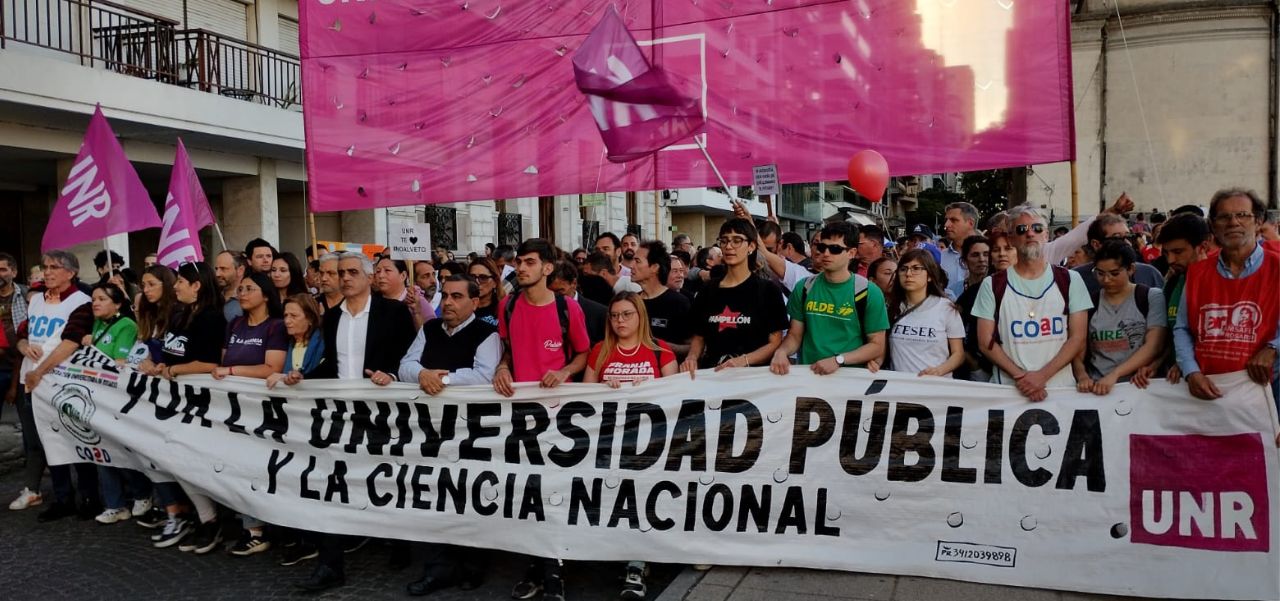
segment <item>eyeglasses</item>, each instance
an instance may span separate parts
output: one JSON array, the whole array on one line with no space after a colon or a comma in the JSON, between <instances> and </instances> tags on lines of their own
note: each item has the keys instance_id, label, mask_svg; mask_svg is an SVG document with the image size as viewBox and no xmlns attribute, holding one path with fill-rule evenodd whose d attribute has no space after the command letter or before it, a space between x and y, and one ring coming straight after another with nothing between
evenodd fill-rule
<instances>
[{"instance_id":1,"label":"eyeglasses","mask_svg":"<svg viewBox=\"0 0 1280 601\"><path fill-rule=\"evenodd\" d=\"M493 276L485 274L474 274L470 276L478 282L487 282L493 280Z\"/></svg>"},{"instance_id":2,"label":"eyeglasses","mask_svg":"<svg viewBox=\"0 0 1280 601\"><path fill-rule=\"evenodd\" d=\"M1222 224L1229 224L1234 220L1238 221L1242 224L1247 224L1253 222L1255 219L1255 214L1251 212L1237 212L1235 213L1223 213L1216 215L1213 219L1215 223Z\"/></svg>"},{"instance_id":3,"label":"eyeglasses","mask_svg":"<svg viewBox=\"0 0 1280 601\"><path fill-rule=\"evenodd\" d=\"M624 321L628 320L637 315L637 311L631 310L619 312L610 312L609 315L610 319L614 321Z\"/></svg>"},{"instance_id":4,"label":"eyeglasses","mask_svg":"<svg viewBox=\"0 0 1280 601\"><path fill-rule=\"evenodd\" d=\"M1128 275L1125 270L1111 271L1105 271L1101 269L1095 268L1094 271L1095 276L1100 280L1105 279L1113 279Z\"/></svg>"},{"instance_id":5,"label":"eyeglasses","mask_svg":"<svg viewBox=\"0 0 1280 601\"><path fill-rule=\"evenodd\" d=\"M1026 235L1028 231L1032 231L1037 234L1045 233L1046 229L1045 225L1038 223L1029 225L1025 224L1020 224L1015 226L1014 230L1017 235Z\"/></svg>"},{"instance_id":6,"label":"eyeglasses","mask_svg":"<svg viewBox=\"0 0 1280 601\"><path fill-rule=\"evenodd\" d=\"M902 265L898 267L897 272L900 274L913 274L922 273L927 270L924 266L917 264L912 264L908 265Z\"/></svg>"},{"instance_id":7,"label":"eyeglasses","mask_svg":"<svg viewBox=\"0 0 1280 601\"><path fill-rule=\"evenodd\" d=\"M731 247L735 248L743 246L750 240L748 238L740 236L724 236L717 239L718 245L722 247Z\"/></svg>"},{"instance_id":8,"label":"eyeglasses","mask_svg":"<svg viewBox=\"0 0 1280 601\"><path fill-rule=\"evenodd\" d=\"M839 255L851 250L851 248L834 244L816 243L812 245L818 253L829 253L833 255Z\"/></svg>"}]
</instances>

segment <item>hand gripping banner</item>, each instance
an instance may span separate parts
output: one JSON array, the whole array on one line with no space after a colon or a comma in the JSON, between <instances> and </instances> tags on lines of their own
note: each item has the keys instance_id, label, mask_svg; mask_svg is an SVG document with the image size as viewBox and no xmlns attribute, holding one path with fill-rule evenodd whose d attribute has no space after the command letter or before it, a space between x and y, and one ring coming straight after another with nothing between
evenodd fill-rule
<instances>
[{"instance_id":1,"label":"hand gripping banner","mask_svg":"<svg viewBox=\"0 0 1280 601\"><path fill-rule=\"evenodd\" d=\"M1143 391L1124 384L1104 398L1055 388L1045 403L1027 403L1010 387L851 369L824 378L800 369L783 378L761 368L671 377L617 390L600 385L568 385L552 390L521 386L513 399L500 399L488 388L451 388L435 398L400 383L380 389L363 381L322 381L268 390L258 380L188 377L171 382L121 370L94 349L83 349L45 378L35 392L35 415L50 463L88 462L139 469L197 487L236 510L286 527L477 546L573 560L639 560L726 565L789 566L925 576L1023 586L1152 597L1270 599L1279 597L1276 418L1269 392L1240 373L1213 377L1224 398L1205 403L1162 381Z\"/></svg>"}]
</instances>

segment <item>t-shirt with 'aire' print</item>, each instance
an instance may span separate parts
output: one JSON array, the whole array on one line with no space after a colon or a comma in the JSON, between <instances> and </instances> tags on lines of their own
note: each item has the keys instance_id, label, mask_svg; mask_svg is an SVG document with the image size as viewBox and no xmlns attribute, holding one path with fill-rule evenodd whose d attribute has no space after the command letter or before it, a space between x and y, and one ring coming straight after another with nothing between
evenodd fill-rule
<instances>
[{"instance_id":1,"label":"t-shirt with 'aire' print","mask_svg":"<svg viewBox=\"0 0 1280 601\"><path fill-rule=\"evenodd\" d=\"M694 301L692 312L693 333L703 338L705 351L699 361L699 368L713 367L729 358L749 353L765 345L772 333L784 330L789 324L780 287L754 273L741 283L727 288L713 284L703 288Z\"/></svg>"}]
</instances>

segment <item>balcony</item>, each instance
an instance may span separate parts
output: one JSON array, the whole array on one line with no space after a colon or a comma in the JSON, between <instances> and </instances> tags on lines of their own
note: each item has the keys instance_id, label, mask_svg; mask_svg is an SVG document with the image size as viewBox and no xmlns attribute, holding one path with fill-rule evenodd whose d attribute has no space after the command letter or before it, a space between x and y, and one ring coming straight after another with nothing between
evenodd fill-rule
<instances>
[{"instance_id":1,"label":"balcony","mask_svg":"<svg viewBox=\"0 0 1280 601\"><path fill-rule=\"evenodd\" d=\"M92 68L100 68L136 77L289 110L301 110L300 60L295 56L204 30L179 28L177 22L103 0L0 0L0 50L29 51L73 61Z\"/></svg>"}]
</instances>

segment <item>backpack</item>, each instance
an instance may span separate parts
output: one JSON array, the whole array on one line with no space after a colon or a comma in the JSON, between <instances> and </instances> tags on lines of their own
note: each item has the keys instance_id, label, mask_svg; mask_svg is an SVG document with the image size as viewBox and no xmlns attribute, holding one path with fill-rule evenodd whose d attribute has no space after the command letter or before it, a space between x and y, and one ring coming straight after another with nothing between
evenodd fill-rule
<instances>
[{"instance_id":1,"label":"backpack","mask_svg":"<svg viewBox=\"0 0 1280 601\"><path fill-rule=\"evenodd\" d=\"M1149 293L1150 287L1143 284L1136 284L1134 295L1135 304L1145 320L1149 309ZM1100 288L1090 295L1094 306L1088 310L1088 318L1090 322L1098 310L1098 306L1101 296L1101 290ZM1092 354L1086 345L1086 363L1090 360Z\"/></svg>"},{"instance_id":2,"label":"backpack","mask_svg":"<svg viewBox=\"0 0 1280 601\"><path fill-rule=\"evenodd\" d=\"M568 306L565 297L559 294L555 294L555 301L561 333L562 349L565 356L565 366L573 360L573 353L569 335L570 322ZM504 307L504 320L508 327L508 335L510 332L511 320L519 294L510 296ZM514 354L512 360L514 364Z\"/></svg>"},{"instance_id":3,"label":"backpack","mask_svg":"<svg viewBox=\"0 0 1280 601\"><path fill-rule=\"evenodd\" d=\"M996 325L989 348L1001 342L999 332L999 326L1000 310L1003 298L1008 288L1008 269L996 273L991 276L994 299L994 307L993 320ZM1064 315L1070 315L1069 307L1070 271L1063 267L1054 265L1049 267L1052 269L1054 284L1064 300Z\"/></svg>"}]
</instances>

